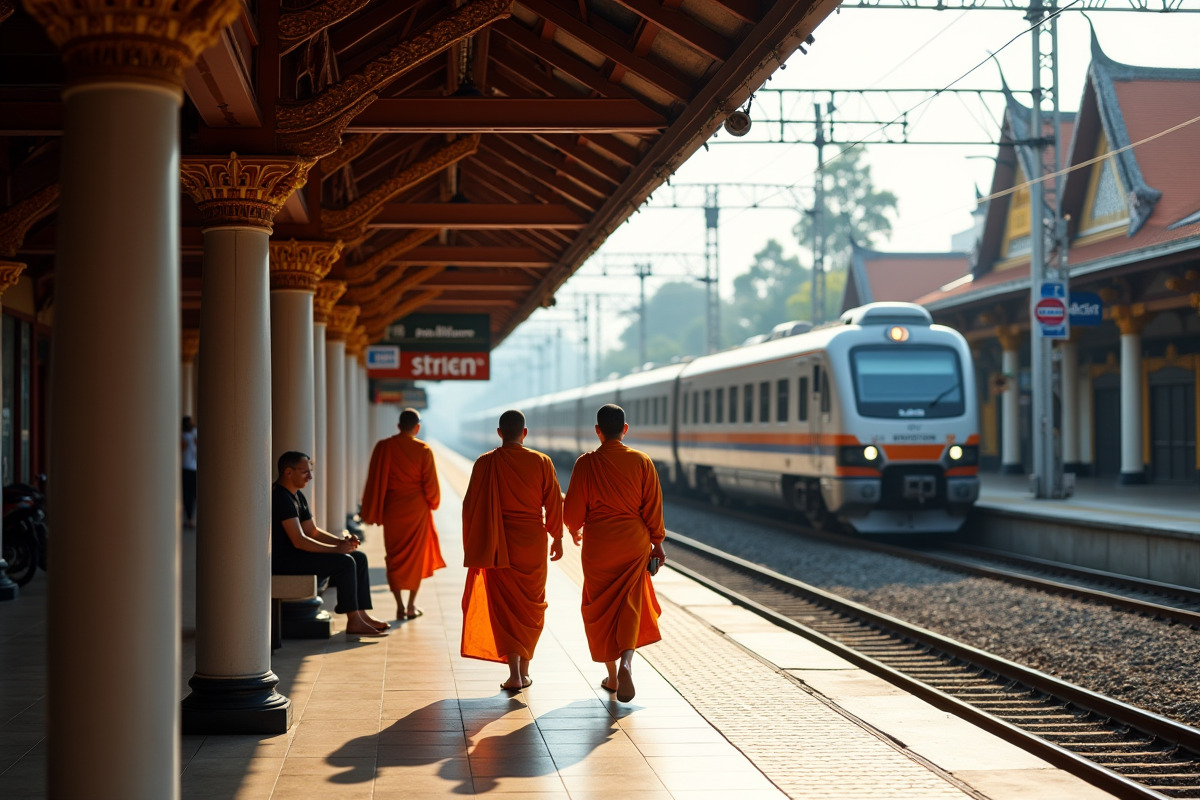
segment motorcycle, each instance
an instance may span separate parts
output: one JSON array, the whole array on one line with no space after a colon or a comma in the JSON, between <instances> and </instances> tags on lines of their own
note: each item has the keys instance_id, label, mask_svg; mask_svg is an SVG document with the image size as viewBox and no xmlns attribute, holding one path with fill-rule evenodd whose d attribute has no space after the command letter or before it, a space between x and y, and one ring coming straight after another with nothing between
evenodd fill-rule
<instances>
[{"instance_id":1,"label":"motorcycle","mask_svg":"<svg viewBox=\"0 0 1200 800\"><path fill-rule=\"evenodd\" d=\"M6 575L19 586L27 585L36 574L37 569L47 570L48 531L46 520L44 491L24 483L14 483L3 487L3 559L7 564ZM45 487L45 475L38 475L39 486Z\"/></svg>"}]
</instances>

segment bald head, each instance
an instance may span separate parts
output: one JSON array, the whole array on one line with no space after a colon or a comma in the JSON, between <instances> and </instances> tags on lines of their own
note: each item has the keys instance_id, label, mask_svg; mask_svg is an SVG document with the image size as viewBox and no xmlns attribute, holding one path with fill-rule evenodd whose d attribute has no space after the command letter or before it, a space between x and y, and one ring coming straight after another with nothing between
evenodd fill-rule
<instances>
[{"instance_id":1,"label":"bald head","mask_svg":"<svg viewBox=\"0 0 1200 800\"><path fill-rule=\"evenodd\" d=\"M526 418L520 410L511 409L502 413L499 419L498 432L504 442L520 441L526 429Z\"/></svg>"},{"instance_id":2,"label":"bald head","mask_svg":"<svg viewBox=\"0 0 1200 800\"><path fill-rule=\"evenodd\" d=\"M619 439L624 435L625 421L625 412L621 407L615 404L605 404L597 411L597 427L606 440L611 439Z\"/></svg>"},{"instance_id":3,"label":"bald head","mask_svg":"<svg viewBox=\"0 0 1200 800\"><path fill-rule=\"evenodd\" d=\"M414 431L420 423L420 415L414 408L406 408L401 413L399 417L399 428L402 433L410 433Z\"/></svg>"}]
</instances>

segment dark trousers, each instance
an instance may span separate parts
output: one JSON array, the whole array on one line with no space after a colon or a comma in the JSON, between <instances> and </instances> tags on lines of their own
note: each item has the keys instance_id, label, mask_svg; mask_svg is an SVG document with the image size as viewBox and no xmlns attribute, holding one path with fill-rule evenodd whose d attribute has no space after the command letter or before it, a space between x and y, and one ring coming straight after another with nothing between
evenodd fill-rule
<instances>
[{"instance_id":1,"label":"dark trousers","mask_svg":"<svg viewBox=\"0 0 1200 800\"><path fill-rule=\"evenodd\" d=\"M195 520L195 515L197 480L197 470L182 469L182 495L184 514L185 520Z\"/></svg>"},{"instance_id":2,"label":"dark trousers","mask_svg":"<svg viewBox=\"0 0 1200 800\"><path fill-rule=\"evenodd\" d=\"M294 574L315 574L319 581L329 577L331 585L337 588L338 602L335 613L347 613L358 610L367 610L372 608L367 556L357 550L347 554L333 553L313 553L302 551L293 551L288 553L275 553L272 560L272 573L281 575Z\"/></svg>"}]
</instances>

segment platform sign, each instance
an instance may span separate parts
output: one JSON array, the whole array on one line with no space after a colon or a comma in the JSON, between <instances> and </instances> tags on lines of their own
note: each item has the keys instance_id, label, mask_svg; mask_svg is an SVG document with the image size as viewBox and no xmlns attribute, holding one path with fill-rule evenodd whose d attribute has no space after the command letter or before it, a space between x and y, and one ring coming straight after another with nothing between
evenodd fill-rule
<instances>
[{"instance_id":1,"label":"platform sign","mask_svg":"<svg viewBox=\"0 0 1200 800\"><path fill-rule=\"evenodd\" d=\"M368 376L375 379L428 380L489 380L491 337L490 314L414 314L398 319L387 327L380 345L398 348L396 362L386 367L368 367Z\"/></svg>"},{"instance_id":2,"label":"platform sign","mask_svg":"<svg viewBox=\"0 0 1200 800\"><path fill-rule=\"evenodd\" d=\"M1069 324L1073 326L1097 326L1101 324L1103 319L1103 301L1099 294L1088 292L1078 292L1070 291Z\"/></svg>"},{"instance_id":3,"label":"platform sign","mask_svg":"<svg viewBox=\"0 0 1200 800\"><path fill-rule=\"evenodd\" d=\"M1041 338L1052 339L1069 339L1068 295L1065 281L1042 281L1033 305L1032 314L1038 334Z\"/></svg>"}]
</instances>

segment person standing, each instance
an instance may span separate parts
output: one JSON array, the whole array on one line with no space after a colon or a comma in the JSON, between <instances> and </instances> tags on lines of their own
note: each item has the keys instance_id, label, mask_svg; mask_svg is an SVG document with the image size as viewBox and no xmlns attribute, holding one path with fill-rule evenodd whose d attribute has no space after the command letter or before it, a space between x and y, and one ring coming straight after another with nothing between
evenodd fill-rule
<instances>
[{"instance_id":1,"label":"person standing","mask_svg":"<svg viewBox=\"0 0 1200 800\"><path fill-rule=\"evenodd\" d=\"M424 614L414 603L422 580L431 576L435 570L445 567L432 514L440 505L440 491L432 450L416 437L420 430L420 417L416 409L406 408L400 414L398 435L379 441L373 451L362 498L360 515L364 523L382 525L384 529L387 578L397 604L396 619L413 619ZM402 591L409 592L407 604L402 601Z\"/></svg>"},{"instance_id":2,"label":"person standing","mask_svg":"<svg viewBox=\"0 0 1200 800\"><path fill-rule=\"evenodd\" d=\"M550 560L558 560L563 554L562 495L551 458L522 444L528 432L524 415L518 410L507 410L500 417L497 432L503 444L476 459L463 501L464 564L468 569L462 602L464 620L459 653L464 657L508 664L510 675L500 688L518 690L530 686L529 666L545 623L547 566L546 534L551 537Z\"/></svg>"},{"instance_id":3,"label":"person standing","mask_svg":"<svg viewBox=\"0 0 1200 800\"><path fill-rule=\"evenodd\" d=\"M596 450L580 455L574 466L564 504L564 521L576 545L582 544L581 562L584 576L582 614L592 659L606 664L608 674L600 685L626 703L635 697L631 663L636 648L661 640L657 620L661 612L647 569L650 557L666 563L662 544L665 534L660 483L654 463L646 454L623 445L622 439L628 431L623 408L609 403L598 409L595 430L601 444Z\"/></svg>"},{"instance_id":4,"label":"person standing","mask_svg":"<svg viewBox=\"0 0 1200 800\"><path fill-rule=\"evenodd\" d=\"M196 493L197 485L197 431L190 416L183 416L182 421L181 445L182 449L182 495L184 515L183 524L185 528L195 528Z\"/></svg>"},{"instance_id":5,"label":"person standing","mask_svg":"<svg viewBox=\"0 0 1200 800\"><path fill-rule=\"evenodd\" d=\"M368 613L371 608L368 559L365 554L358 551L359 541L348 533L339 536L317 528L302 491L314 475L309 455L296 451L287 451L277 461L278 478L272 489L272 525L271 546L272 574L316 574L319 580L328 577L337 590L338 600L335 612L347 614L346 635L354 637L374 637L387 635L390 625Z\"/></svg>"}]
</instances>

